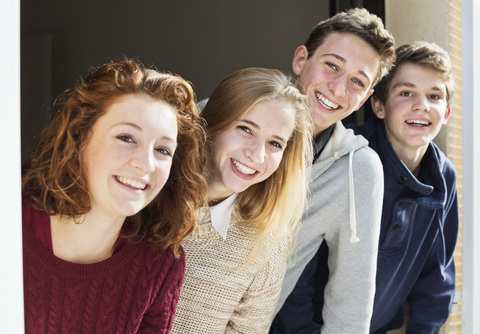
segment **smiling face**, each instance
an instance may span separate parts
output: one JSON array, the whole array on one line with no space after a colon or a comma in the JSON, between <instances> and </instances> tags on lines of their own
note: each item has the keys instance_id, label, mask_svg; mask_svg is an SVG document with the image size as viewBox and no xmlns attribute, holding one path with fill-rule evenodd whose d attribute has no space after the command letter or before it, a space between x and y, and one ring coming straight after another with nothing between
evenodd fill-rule
<instances>
[{"instance_id":1,"label":"smiling face","mask_svg":"<svg viewBox=\"0 0 480 334\"><path fill-rule=\"evenodd\" d=\"M111 104L104 115L99 118L93 126L91 137L82 154L84 168L91 201L91 211L101 216L113 219L121 219L135 214L145 207L159 193L169 176L172 158L176 148L177 130L176 114L169 104L156 100L144 94L131 94L119 97Z\"/></svg>"},{"instance_id":2,"label":"smiling face","mask_svg":"<svg viewBox=\"0 0 480 334\"><path fill-rule=\"evenodd\" d=\"M432 69L411 63L405 63L398 67L388 89L388 93L385 106L378 100L373 101L372 106L377 117L384 120L387 136L397 154L403 160L417 156L423 156L429 144L437 135L443 125L447 123L450 113L446 100L446 85L440 74Z\"/></svg>"},{"instance_id":3,"label":"smiling face","mask_svg":"<svg viewBox=\"0 0 480 334\"><path fill-rule=\"evenodd\" d=\"M293 61L293 70L297 77L297 86L302 93L307 94L312 103L310 111L314 125L314 136L316 137L323 131L338 121L343 119L359 108L373 92L371 88L377 74L380 58L377 52L364 40L350 33L343 33L333 32L325 38L324 42L316 49L313 55L308 59L308 52L305 46L301 46L296 50Z\"/></svg>"},{"instance_id":4,"label":"smiling face","mask_svg":"<svg viewBox=\"0 0 480 334\"><path fill-rule=\"evenodd\" d=\"M249 112L240 119L236 120L228 128L212 138L212 159L208 178L209 200L222 200L234 193L242 192L252 185L263 181L273 174L278 167L280 163L289 138L294 128L295 116L294 111L286 101L262 101L253 106Z\"/></svg>"}]
</instances>

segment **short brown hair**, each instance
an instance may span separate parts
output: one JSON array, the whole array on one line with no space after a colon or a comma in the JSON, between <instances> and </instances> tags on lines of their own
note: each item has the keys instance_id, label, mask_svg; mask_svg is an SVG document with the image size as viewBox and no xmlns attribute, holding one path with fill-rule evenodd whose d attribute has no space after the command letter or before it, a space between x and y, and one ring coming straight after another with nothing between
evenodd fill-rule
<instances>
[{"instance_id":1,"label":"short brown hair","mask_svg":"<svg viewBox=\"0 0 480 334\"><path fill-rule=\"evenodd\" d=\"M414 64L431 69L439 73L446 86L446 96L447 106L448 108L451 104L455 90L455 86L453 78L451 60L449 54L442 48L436 44L424 41L416 41L411 43L402 45L396 49L396 60L394 66L389 74L380 81L375 88L374 96L379 99L382 103L386 103L389 87L392 80L400 65L408 63Z\"/></svg>"},{"instance_id":2,"label":"short brown hair","mask_svg":"<svg viewBox=\"0 0 480 334\"><path fill-rule=\"evenodd\" d=\"M318 23L311 32L307 40L304 44L307 49L310 58L318 48L323 43L327 36L334 32L343 33L350 33L355 35L362 39L372 47L377 52L380 57L380 62L377 74L372 84L372 87L384 76L386 75L392 66L395 59L394 40L393 36L385 29L383 23L379 17L369 12L363 8L354 8L347 11L338 13L332 17Z\"/></svg>"},{"instance_id":3,"label":"short brown hair","mask_svg":"<svg viewBox=\"0 0 480 334\"><path fill-rule=\"evenodd\" d=\"M154 99L166 102L176 111L178 128L177 147L173 159L169 178L157 197L139 213L127 219L131 227L130 239L142 239L148 235L149 240L161 250L173 245L177 257L181 240L194 228L197 218L197 210L204 203L201 194L206 194L206 184L201 173L204 151L205 133L199 117L195 102L195 98L191 85L179 76L160 72L146 67L135 61L127 59L119 62L110 62L100 67L75 86L62 92L54 102L51 122L40 134L33 157L27 166L28 170L22 180L22 189L23 195L30 197L36 207L51 215L57 214L75 218L79 218L90 210L90 199L88 186L82 164L82 152L91 137L93 124L106 112L108 108L118 97L129 94L146 94Z\"/></svg>"}]
</instances>

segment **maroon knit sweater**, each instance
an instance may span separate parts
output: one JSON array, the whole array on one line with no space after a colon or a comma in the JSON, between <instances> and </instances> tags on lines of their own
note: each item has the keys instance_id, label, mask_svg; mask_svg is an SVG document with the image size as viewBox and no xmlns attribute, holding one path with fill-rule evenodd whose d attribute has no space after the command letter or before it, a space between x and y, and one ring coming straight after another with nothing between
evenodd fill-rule
<instances>
[{"instance_id":1,"label":"maroon knit sweater","mask_svg":"<svg viewBox=\"0 0 480 334\"><path fill-rule=\"evenodd\" d=\"M180 260L175 260L172 251L158 252L145 242L134 244L126 242L108 259L95 264L77 264L58 259L49 249L52 243L45 245L38 238L38 226L50 226L49 216L45 213L34 209L27 199L23 202L23 253L24 283L25 333L89 333L169 333L172 325L184 273L185 261L183 251Z\"/></svg>"}]
</instances>

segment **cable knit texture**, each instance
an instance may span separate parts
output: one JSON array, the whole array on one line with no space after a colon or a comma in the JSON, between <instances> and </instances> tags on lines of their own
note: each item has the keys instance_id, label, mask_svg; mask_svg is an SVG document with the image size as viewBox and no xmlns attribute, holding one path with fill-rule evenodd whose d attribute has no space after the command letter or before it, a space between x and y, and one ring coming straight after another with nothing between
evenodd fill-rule
<instances>
[{"instance_id":1,"label":"cable knit texture","mask_svg":"<svg viewBox=\"0 0 480 334\"><path fill-rule=\"evenodd\" d=\"M286 266L287 241L282 242L278 245L273 245L270 239L266 240L258 257L252 263L247 266L251 252L257 242L253 237L243 232L248 230L245 222L240 222L235 218L231 221L225 241L215 230L210 221L202 224L202 232L189 236L183 244L186 255L187 267L173 326L172 333L182 334L191 333L267 333L271 322L280 291Z\"/></svg>"},{"instance_id":2,"label":"cable knit texture","mask_svg":"<svg viewBox=\"0 0 480 334\"><path fill-rule=\"evenodd\" d=\"M76 264L59 259L38 240L30 225L50 223L47 213L33 209L28 201L24 200L23 211L23 250L24 272L25 333L170 333L184 271L185 261L183 254L179 261L175 259L172 251L158 252L146 242L134 244L126 242L112 257L99 263L89 264Z\"/></svg>"}]
</instances>

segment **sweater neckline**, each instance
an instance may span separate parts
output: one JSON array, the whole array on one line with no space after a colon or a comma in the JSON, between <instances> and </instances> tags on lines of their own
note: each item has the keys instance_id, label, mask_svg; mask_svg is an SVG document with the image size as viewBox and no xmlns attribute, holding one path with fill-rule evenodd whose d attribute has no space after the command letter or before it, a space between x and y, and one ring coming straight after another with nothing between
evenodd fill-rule
<instances>
[{"instance_id":1,"label":"sweater neckline","mask_svg":"<svg viewBox=\"0 0 480 334\"><path fill-rule=\"evenodd\" d=\"M77 278L91 278L100 276L109 275L130 261L138 252L140 245L144 242L134 243L126 242L121 249L116 252L109 258L99 262L90 264L81 264L69 262L61 259L57 257L38 240L28 222L29 219L36 219L44 212L36 210L32 206L26 207L24 201L23 214L23 220L22 224L24 251L29 253L33 260L50 271L55 272L63 276L69 276Z\"/></svg>"}]
</instances>

